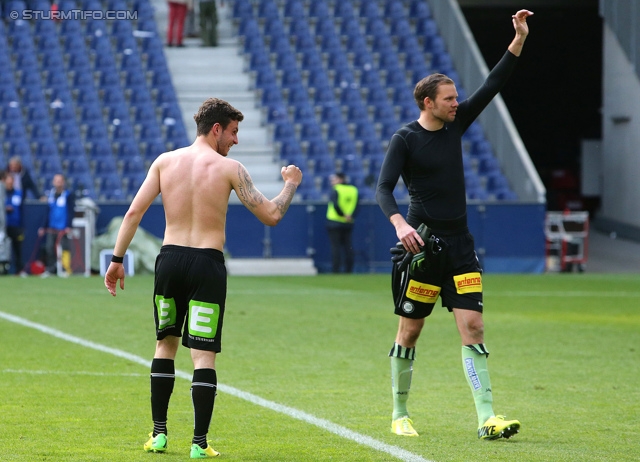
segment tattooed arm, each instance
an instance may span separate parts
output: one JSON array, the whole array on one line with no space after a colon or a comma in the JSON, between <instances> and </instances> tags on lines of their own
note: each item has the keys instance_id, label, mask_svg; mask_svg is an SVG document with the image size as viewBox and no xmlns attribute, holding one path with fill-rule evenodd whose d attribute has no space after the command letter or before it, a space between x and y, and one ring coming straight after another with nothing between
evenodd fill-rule
<instances>
[{"instance_id":1,"label":"tattooed arm","mask_svg":"<svg viewBox=\"0 0 640 462\"><path fill-rule=\"evenodd\" d=\"M281 192L273 199L269 201L254 185L250 175L246 169L242 164L238 164L237 178L234 178L233 187L241 202L263 223L269 226L275 226L284 216L287 211L296 191L297 187L300 183L302 179L302 172L298 167L291 165L282 168L281 173L285 183Z\"/></svg>"}]
</instances>

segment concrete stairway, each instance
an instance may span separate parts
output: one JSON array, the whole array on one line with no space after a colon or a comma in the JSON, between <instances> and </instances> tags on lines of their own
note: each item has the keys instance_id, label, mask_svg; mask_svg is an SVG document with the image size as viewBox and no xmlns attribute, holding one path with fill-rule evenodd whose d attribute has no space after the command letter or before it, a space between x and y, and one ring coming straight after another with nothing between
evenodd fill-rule
<instances>
[{"instance_id":1,"label":"concrete stairway","mask_svg":"<svg viewBox=\"0 0 640 462\"><path fill-rule=\"evenodd\" d=\"M220 19L218 28L219 46L212 48L202 48L200 38L186 38L182 48L164 48L165 53L189 138L193 141L197 135L193 117L204 100L210 97L216 97L227 101L243 113L246 118L240 123L239 144L231 149L229 156L242 162L248 170L257 188L270 200L281 191L283 185L280 173L281 165L277 159L267 128L261 124L263 116L257 104L254 92L250 90L250 76L244 72L245 62L239 50L238 41L234 36L230 19L230 1L225 1L223 6L218 3L218 15ZM227 259L227 267L230 275L316 275L317 271L311 258L259 259ZM164 35L167 28L168 7L166 0L152 0L158 29ZM231 202L240 203L236 196L232 193Z\"/></svg>"},{"instance_id":2,"label":"concrete stairway","mask_svg":"<svg viewBox=\"0 0 640 462\"><path fill-rule=\"evenodd\" d=\"M246 119L240 123L239 144L231 149L229 156L243 163L247 168L257 188L270 199L276 196L282 189L280 167L267 128L262 125L262 112L257 106L254 92L250 90L250 76L244 72L245 61L238 48L237 39L233 36L232 25L228 18L230 7L229 2L225 2L223 6L218 5L219 23L219 47L201 47L201 41L197 38L185 38L184 48L165 48L165 53L189 138L194 141L196 134L196 129L193 117L204 100L210 97L216 97L227 101L243 113ZM162 35L167 27L168 8L166 0L153 0L158 28ZM231 201L238 201L234 193Z\"/></svg>"}]
</instances>

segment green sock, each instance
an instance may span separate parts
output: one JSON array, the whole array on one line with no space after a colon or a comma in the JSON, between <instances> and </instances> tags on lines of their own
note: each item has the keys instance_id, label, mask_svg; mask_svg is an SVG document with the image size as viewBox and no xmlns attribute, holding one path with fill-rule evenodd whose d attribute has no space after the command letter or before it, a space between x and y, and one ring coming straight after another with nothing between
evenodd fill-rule
<instances>
[{"instance_id":1,"label":"green sock","mask_svg":"<svg viewBox=\"0 0 640 462\"><path fill-rule=\"evenodd\" d=\"M494 415L493 408L493 400L490 379L487 367L487 358L489 354L483 343L462 346L462 359L464 371L474 399L478 418L478 426L483 425L486 420Z\"/></svg>"},{"instance_id":2,"label":"green sock","mask_svg":"<svg viewBox=\"0 0 640 462\"><path fill-rule=\"evenodd\" d=\"M415 348L406 348L395 343L389 355L391 359L392 390L393 394L393 420L409 415L407 409L407 403L410 387L412 375L412 365L415 358Z\"/></svg>"}]
</instances>

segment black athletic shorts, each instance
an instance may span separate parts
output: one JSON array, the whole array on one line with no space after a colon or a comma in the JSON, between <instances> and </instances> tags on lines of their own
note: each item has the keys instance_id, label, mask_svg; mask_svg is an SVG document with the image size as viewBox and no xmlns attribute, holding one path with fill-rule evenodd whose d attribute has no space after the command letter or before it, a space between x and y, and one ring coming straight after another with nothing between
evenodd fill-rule
<instances>
[{"instance_id":1,"label":"black athletic shorts","mask_svg":"<svg viewBox=\"0 0 640 462\"><path fill-rule=\"evenodd\" d=\"M218 352L221 352L221 338L227 287L227 275L223 253L215 249L201 249L171 245L163 245L156 261L154 291L154 314L157 340L161 340L168 335L182 337L182 344L189 348Z\"/></svg>"},{"instance_id":2,"label":"black athletic shorts","mask_svg":"<svg viewBox=\"0 0 640 462\"><path fill-rule=\"evenodd\" d=\"M474 240L471 234L466 229L464 232L450 235L435 233L444 243L442 251L437 255L426 255L427 265L424 271L416 270L412 276L409 275L409 268L400 273L394 263L392 273L392 290L395 307L395 314L408 318L419 319L429 316L438 298L441 297L442 305L450 311L454 308L459 308L482 312L483 308L482 279L482 271L474 247Z\"/></svg>"}]
</instances>

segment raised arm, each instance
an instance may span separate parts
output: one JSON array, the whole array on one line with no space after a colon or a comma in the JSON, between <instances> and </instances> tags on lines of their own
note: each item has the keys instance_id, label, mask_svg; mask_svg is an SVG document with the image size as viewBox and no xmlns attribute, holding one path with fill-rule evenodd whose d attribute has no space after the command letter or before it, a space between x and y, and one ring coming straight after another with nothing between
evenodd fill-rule
<instances>
[{"instance_id":1,"label":"raised arm","mask_svg":"<svg viewBox=\"0 0 640 462\"><path fill-rule=\"evenodd\" d=\"M237 175L233 177L232 184L237 195L241 202L264 224L270 226L274 226L279 223L286 213L298 187L302 180L302 173L300 169L294 165L290 165L281 169L281 174L285 184L280 194L271 200L267 200L265 196L255 187L249 173L243 165L238 163Z\"/></svg>"},{"instance_id":2,"label":"raised arm","mask_svg":"<svg viewBox=\"0 0 640 462\"><path fill-rule=\"evenodd\" d=\"M516 56L520 56L525 40L529 33L528 25L526 21L529 16L533 15L533 12L524 9L519 11L514 15L512 16L512 20L515 31L515 37L507 49Z\"/></svg>"}]
</instances>

